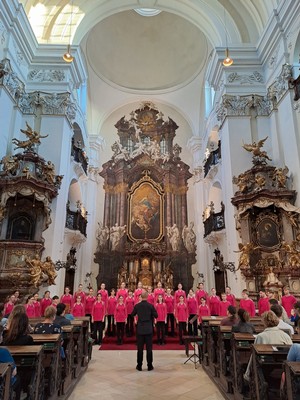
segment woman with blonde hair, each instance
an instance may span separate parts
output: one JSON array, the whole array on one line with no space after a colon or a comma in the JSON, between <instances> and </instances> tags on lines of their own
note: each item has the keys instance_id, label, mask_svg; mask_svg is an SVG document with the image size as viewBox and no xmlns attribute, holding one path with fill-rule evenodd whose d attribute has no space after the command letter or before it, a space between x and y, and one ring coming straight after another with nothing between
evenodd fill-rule
<instances>
[{"instance_id":1,"label":"woman with blonde hair","mask_svg":"<svg viewBox=\"0 0 300 400\"><path fill-rule=\"evenodd\" d=\"M44 315L45 316L45 320L41 323L40 323L35 326L34 333L41 334L54 334L61 333L61 327L58 325L54 323L54 321L56 317L56 308L52 306L48 306L45 310Z\"/></svg>"}]
</instances>

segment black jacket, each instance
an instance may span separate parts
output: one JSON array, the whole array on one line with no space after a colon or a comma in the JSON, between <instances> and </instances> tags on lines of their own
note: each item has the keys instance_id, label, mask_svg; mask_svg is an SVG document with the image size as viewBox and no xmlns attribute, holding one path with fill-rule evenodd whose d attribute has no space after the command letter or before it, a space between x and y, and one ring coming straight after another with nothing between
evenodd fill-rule
<instances>
[{"instance_id":1,"label":"black jacket","mask_svg":"<svg viewBox=\"0 0 300 400\"><path fill-rule=\"evenodd\" d=\"M132 314L131 314L133 317L137 315L138 319L137 324L137 334L140 335L148 335L153 333L153 323L155 318L157 318L157 312L153 305L148 302L146 301L148 300L143 300L139 303L137 303L134 307Z\"/></svg>"}]
</instances>

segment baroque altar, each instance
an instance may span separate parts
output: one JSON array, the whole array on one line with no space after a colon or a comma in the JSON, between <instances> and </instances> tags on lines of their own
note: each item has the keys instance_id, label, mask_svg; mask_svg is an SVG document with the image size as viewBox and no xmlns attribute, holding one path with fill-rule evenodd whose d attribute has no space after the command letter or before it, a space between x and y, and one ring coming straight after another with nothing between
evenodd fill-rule
<instances>
[{"instance_id":1,"label":"baroque altar","mask_svg":"<svg viewBox=\"0 0 300 400\"><path fill-rule=\"evenodd\" d=\"M192 223L188 223L187 199L188 179L192 176L187 165L180 159L181 147L173 143L178 127L172 119L164 120L162 113L158 111L153 103L144 102L139 109L131 112L129 118L122 117L115 125L119 139L112 146L113 155L109 161L103 165L103 169L100 174L104 178L105 201L103 219L96 234L98 243L95 255L95 262L99 264L98 284L105 282L109 288L116 287L123 281L132 289L141 281L144 287L155 286L160 280L165 287L174 288L180 281L186 290L194 285L190 266L195 263L196 251L196 238Z\"/></svg>"},{"instance_id":2,"label":"baroque altar","mask_svg":"<svg viewBox=\"0 0 300 400\"><path fill-rule=\"evenodd\" d=\"M252 153L252 168L242 173L237 177L233 177L233 183L237 185L238 189L232 199L232 203L236 208L235 218L236 222L236 227L241 239L238 250L239 256L239 267L245 280L247 288L253 297L257 296L260 289L273 290L280 299L283 286L288 285L294 294L300 295L300 229L299 220L300 208L294 206L296 192L292 188L291 179L288 175L288 166L278 167L270 165L271 158L262 148L267 138L255 143L242 145L244 149Z\"/></svg>"},{"instance_id":3,"label":"baroque altar","mask_svg":"<svg viewBox=\"0 0 300 400\"><path fill-rule=\"evenodd\" d=\"M57 196L63 177L55 174L55 165L50 161L44 160L37 152L38 146L41 142L40 139L48 136L43 136L34 130L26 122L26 129L20 131L26 136L26 140L13 139L17 153L3 157L0 163L2 167L0 174L0 295L3 299L17 289L23 294L36 292L42 284L49 285L55 284L56 274L53 261L48 255L43 262L40 257L44 248L42 234L51 223L51 202Z\"/></svg>"}]
</instances>

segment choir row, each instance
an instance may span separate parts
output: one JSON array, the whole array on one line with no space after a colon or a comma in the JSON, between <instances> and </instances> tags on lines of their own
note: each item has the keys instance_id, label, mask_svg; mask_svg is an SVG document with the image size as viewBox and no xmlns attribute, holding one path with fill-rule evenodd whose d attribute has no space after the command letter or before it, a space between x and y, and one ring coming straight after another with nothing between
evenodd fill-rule
<instances>
[{"instance_id":1,"label":"choir row","mask_svg":"<svg viewBox=\"0 0 300 400\"><path fill-rule=\"evenodd\" d=\"M116 293L113 288L109 296L104 283L101 285L95 297L93 289L89 289L88 295L83 290L81 283L73 296L67 286L64 294L59 298L58 296L50 297L50 291L46 291L43 298L40 301L38 294L28 297L26 305L26 311L29 318L39 317L43 316L46 308L50 305L56 306L59 302L66 305L66 313L70 313L77 317L88 315L94 316L98 320L100 314L115 316L115 320L119 320L117 310L121 308L116 306L120 304L127 309L124 313L128 315L132 312L134 305L140 301L140 297L143 289L141 281L138 285L137 289L133 292L127 289L124 281ZM163 297L161 301L165 304L166 314L174 314L178 320L178 309L177 305L180 303L185 305L184 312L187 320L189 315L198 315L200 323L202 316L207 316L211 315L220 316L227 316L227 310L229 305L236 306L236 300L235 295L231 293L230 287L226 287L225 292L221 294L221 299L216 294L216 290L212 287L210 295L206 292L202 283L199 284L199 288L195 292L191 288L187 296L180 283L173 296L170 288L165 290L160 282L154 290L150 286L148 289L148 301L154 305L158 303L159 296ZM254 302L249 296L248 290L243 290L241 300L240 298L239 307L247 311L251 317L262 314L270 309L269 299L275 297L272 291L266 293L263 289L259 293L260 298L257 303L257 310ZM285 287L281 303L289 318L293 312L293 308L297 300L290 292L289 288ZM18 291L16 291L5 304L4 309L4 315L9 315L15 305L18 301Z\"/></svg>"}]
</instances>

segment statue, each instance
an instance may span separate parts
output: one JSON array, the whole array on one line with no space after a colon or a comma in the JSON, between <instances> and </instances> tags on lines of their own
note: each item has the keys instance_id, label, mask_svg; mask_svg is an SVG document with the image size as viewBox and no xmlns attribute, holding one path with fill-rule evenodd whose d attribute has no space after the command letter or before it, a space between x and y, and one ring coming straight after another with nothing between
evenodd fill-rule
<instances>
[{"instance_id":1,"label":"statue","mask_svg":"<svg viewBox=\"0 0 300 400\"><path fill-rule=\"evenodd\" d=\"M32 150L33 145L38 145L41 143L40 139L48 137L48 135L43 136L39 133L35 131L31 128L27 122L26 123L27 130L20 129L21 132L25 134L28 138L28 140L22 141L15 138L12 139L12 143L16 145L15 149L21 148L30 151Z\"/></svg>"},{"instance_id":2,"label":"statue","mask_svg":"<svg viewBox=\"0 0 300 400\"><path fill-rule=\"evenodd\" d=\"M289 254L287 254L288 262L288 266L293 270L297 270L299 267L300 269L300 253L297 249L297 242L295 241L293 241L291 245L287 243L284 241L282 241L281 250L282 250Z\"/></svg>"},{"instance_id":3,"label":"statue","mask_svg":"<svg viewBox=\"0 0 300 400\"><path fill-rule=\"evenodd\" d=\"M272 161L272 159L268 156L266 151L261 151L261 149L263 146L268 137L268 135L266 138L259 141L257 142L259 143L254 142L251 144L243 144L242 147L247 151L252 153L253 155L253 161L255 165L257 162L261 162L266 163L266 160Z\"/></svg>"},{"instance_id":4,"label":"statue","mask_svg":"<svg viewBox=\"0 0 300 400\"><path fill-rule=\"evenodd\" d=\"M184 245L188 253L194 253L196 249L196 244L195 246L196 240L196 236L194 230L193 231L194 223L192 222L190 222L189 228L186 224L183 228L182 233L182 237Z\"/></svg>"},{"instance_id":5,"label":"statue","mask_svg":"<svg viewBox=\"0 0 300 400\"><path fill-rule=\"evenodd\" d=\"M50 161L47 161L49 162L43 164L42 169L42 173L45 180L50 184L55 184L56 181L55 168L54 164Z\"/></svg>"},{"instance_id":6,"label":"statue","mask_svg":"<svg viewBox=\"0 0 300 400\"><path fill-rule=\"evenodd\" d=\"M17 157L15 156L9 155L11 156L4 156L0 162L0 164L3 164L3 170L8 176L8 174L15 175L19 167L19 162Z\"/></svg>"},{"instance_id":7,"label":"statue","mask_svg":"<svg viewBox=\"0 0 300 400\"><path fill-rule=\"evenodd\" d=\"M266 184L266 180L265 177L259 174L255 176L255 182L258 187L258 189L262 189L265 185Z\"/></svg>"},{"instance_id":8,"label":"statue","mask_svg":"<svg viewBox=\"0 0 300 400\"><path fill-rule=\"evenodd\" d=\"M275 168L272 179L276 184L277 188L286 188L287 174L289 170L287 166L284 167L286 168Z\"/></svg>"},{"instance_id":9,"label":"statue","mask_svg":"<svg viewBox=\"0 0 300 400\"><path fill-rule=\"evenodd\" d=\"M249 183L252 183L251 179L249 182L249 177L245 175L247 174L242 173L237 177L234 176L232 180L232 182L238 186L239 187L239 191L243 193L244 192L249 188Z\"/></svg>"},{"instance_id":10,"label":"statue","mask_svg":"<svg viewBox=\"0 0 300 400\"><path fill-rule=\"evenodd\" d=\"M239 262L238 269L242 268L242 267L246 268L250 268L250 255L252 251L256 249L253 244L254 243L247 243L244 245L241 243L238 244L239 248L239 251L233 251L236 252L240 252Z\"/></svg>"},{"instance_id":11,"label":"statue","mask_svg":"<svg viewBox=\"0 0 300 400\"><path fill-rule=\"evenodd\" d=\"M57 277L57 273L56 273L54 264L50 256L47 256L45 260L42 264L42 271L44 274L48 276L48 285L55 285L55 278Z\"/></svg>"},{"instance_id":12,"label":"statue","mask_svg":"<svg viewBox=\"0 0 300 400\"><path fill-rule=\"evenodd\" d=\"M127 282L127 267L124 265L122 265L119 271L118 276L118 286L120 287L122 282L128 283Z\"/></svg>"},{"instance_id":13,"label":"statue","mask_svg":"<svg viewBox=\"0 0 300 400\"><path fill-rule=\"evenodd\" d=\"M173 251L179 251L180 247L180 233L178 228L176 224L175 224L171 227L166 227L167 231L167 235L169 238L170 243Z\"/></svg>"},{"instance_id":14,"label":"statue","mask_svg":"<svg viewBox=\"0 0 300 400\"><path fill-rule=\"evenodd\" d=\"M273 271L273 267L270 267L269 272L267 275L266 279L263 284L264 287L270 287L272 286L281 287L283 286L282 282L281 282Z\"/></svg>"},{"instance_id":15,"label":"statue","mask_svg":"<svg viewBox=\"0 0 300 400\"><path fill-rule=\"evenodd\" d=\"M33 259L26 258L25 260L26 264L30 267L30 271L29 271L31 279L30 280L31 285L35 287L35 288L39 287L42 277L42 262L39 255L37 253Z\"/></svg>"},{"instance_id":16,"label":"statue","mask_svg":"<svg viewBox=\"0 0 300 400\"><path fill-rule=\"evenodd\" d=\"M97 241L98 239L98 245L100 249L101 249L105 248L109 238L109 234L110 232L108 227L106 225L105 228L101 222L98 222L98 227L96 235Z\"/></svg>"},{"instance_id":17,"label":"statue","mask_svg":"<svg viewBox=\"0 0 300 400\"><path fill-rule=\"evenodd\" d=\"M126 225L122 226L118 226L117 223L112 227L110 229L110 237L111 249L112 251L116 251L118 248L120 244L121 240L124 235L126 231Z\"/></svg>"}]
</instances>

